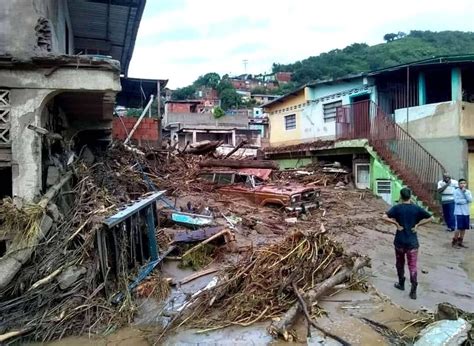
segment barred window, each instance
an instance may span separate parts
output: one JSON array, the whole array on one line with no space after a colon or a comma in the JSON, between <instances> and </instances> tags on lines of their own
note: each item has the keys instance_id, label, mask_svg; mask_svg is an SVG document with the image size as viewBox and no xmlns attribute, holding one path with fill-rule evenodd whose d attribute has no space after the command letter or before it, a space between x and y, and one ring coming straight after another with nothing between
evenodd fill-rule
<instances>
[{"instance_id":1,"label":"barred window","mask_svg":"<svg viewBox=\"0 0 474 346\"><path fill-rule=\"evenodd\" d=\"M285 129L287 130L291 130L296 129L296 116L295 114L291 114L284 117L285 119Z\"/></svg>"},{"instance_id":2,"label":"barred window","mask_svg":"<svg viewBox=\"0 0 474 346\"><path fill-rule=\"evenodd\" d=\"M324 122L331 122L336 120L336 111L337 107L341 107L342 105L342 101L337 101L335 102L327 103L323 105Z\"/></svg>"}]
</instances>

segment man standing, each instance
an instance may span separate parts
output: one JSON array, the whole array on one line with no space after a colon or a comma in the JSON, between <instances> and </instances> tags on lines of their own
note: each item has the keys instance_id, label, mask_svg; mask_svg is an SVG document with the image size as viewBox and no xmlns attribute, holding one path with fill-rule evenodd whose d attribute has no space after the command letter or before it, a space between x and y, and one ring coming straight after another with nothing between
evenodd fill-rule
<instances>
[{"instance_id":1,"label":"man standing","mask_svg":"<svg viewBox=\"0 0 474 346\"><path fill-rule=\"evenodd\" d=\"M444 220L447 226L447 230L452 232L455 231L456 225L455 223L454 210L455 205L454 200L454 191L458 186L458 182L450 177L449 173L444 173L442 180L438 182L438 193L440 193Z\"/></svg>"},{"instance_id":2,"label":"man standing","mask_svg":"<svg viewBox=\"0 0 474 346\"><path fill-rule=\"evenodd\" d=\"M417 278L417 259L419 244L416 231L418 226L427 223L431 221L431 215L421 207L411 203L411 190L407 188L403 188L400 192L401 203L394 206L384 215L384 220L397 226L397 229L394 241L396 261L396 266L398 277L398 282L394 286L398 289L405 290L405 277L404 273L405 259L407 260L411 285L410 298L416 299L416 292L418 283Z\"/></svg>"},{"instance_id":3,"label":"man standing","mask_svg":"<svg viewBox=\"0 0 474 346\"><path fill-rule=\"evenodd\" d=\"M454 195L455 204L455 208L454 212L456 219L456 230L452 242L452 247L461 247L468 248L463 243L465 232L466 229L470 229L470 221L469 208L472 201L472 196L471 192L467 188L467 183L465 179L459 179L459 188L455 190Z\"/></svg>"}]
</instances>

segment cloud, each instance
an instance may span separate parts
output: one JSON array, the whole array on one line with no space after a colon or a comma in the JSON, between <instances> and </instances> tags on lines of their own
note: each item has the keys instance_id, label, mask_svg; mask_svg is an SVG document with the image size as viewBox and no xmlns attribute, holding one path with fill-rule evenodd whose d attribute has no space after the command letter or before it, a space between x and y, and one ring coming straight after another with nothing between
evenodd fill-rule
<instances>
[{"instance_id":1,"label":"cloud","mask_svg":"<svg viewBox=\"0 0 474 346\"><path fill-rule=\"evenodd\" d=\"M159 0L149 0L141 23L130 69L130 76L149 78L168 78L170 87L180 87L190 84L200 75L210 72L237 74L244 73L243 60L248 60L247 73L269 72L273 62L289 63L336 48L342 48L353 42L380 43L384 34L390 32L417 30L457 30L474 31L472 16L474 12L474 3L470 0L452 0L448 2L434 2L430 0L400 0L392 2L369 0L345 1L277 0L273 1L255 0L226 1L212 0Z\"/></svg>"}]
</instances>

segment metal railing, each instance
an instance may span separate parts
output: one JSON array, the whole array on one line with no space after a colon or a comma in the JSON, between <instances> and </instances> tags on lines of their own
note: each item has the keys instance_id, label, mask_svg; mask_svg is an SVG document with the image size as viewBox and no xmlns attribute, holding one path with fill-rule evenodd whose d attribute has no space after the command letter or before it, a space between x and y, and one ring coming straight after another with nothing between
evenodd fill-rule
<instances>
[{"instance_id":1,"label":"metal railing","mask_svg":"<svg viewBox=\"0 0 474 346\"><path fill-rule=\"evenodd\" d=\"M366 139L378 154L391 168L413 191L417 197L433 210L439 211L439 204L437 190L437 182L445 170L442 164L437 160L417 141L400 126L375 103L368 100L337 108L336 127L336 139L340 140L361 139Z\"/></svg>"}]
</instances>

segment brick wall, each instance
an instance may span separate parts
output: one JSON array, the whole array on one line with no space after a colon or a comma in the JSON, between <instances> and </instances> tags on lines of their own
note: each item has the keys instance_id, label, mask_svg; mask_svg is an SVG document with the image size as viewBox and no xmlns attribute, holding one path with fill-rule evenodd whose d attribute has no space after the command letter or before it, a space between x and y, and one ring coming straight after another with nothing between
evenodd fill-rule
<instances>
[{"instance_id":1,"label":"brick wall","mask_svg":"<svg viewBox=\"0 0 474 346\"><path fill-rule=\"evenodd\" d=\"M143 118L139 126L134 133L131 139L132 142L137 144L141 146L157 146L159 142L159 120L155 118ZM112 136L114 140L125 140L128 132L129 134L136 122L139 118L131 117L125 117L119 118L115 117L113 120ZM127 131L125 131L123 124L122 126L121 118L123 122Z\"/></svg>"},{"instance_id":2,"label":"brick wall","mask_svg":"<svg viewBox=\"0 0 474 346\"><path fill-rule=\"evenodd\" d=\"M178 103L168 102L167 105L169 114L170 113L190 113L191 111L191 106L194 104L190 103Z\"/></svg>"}]
</instances>

